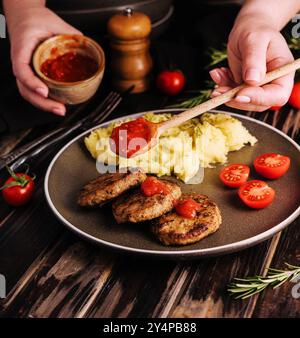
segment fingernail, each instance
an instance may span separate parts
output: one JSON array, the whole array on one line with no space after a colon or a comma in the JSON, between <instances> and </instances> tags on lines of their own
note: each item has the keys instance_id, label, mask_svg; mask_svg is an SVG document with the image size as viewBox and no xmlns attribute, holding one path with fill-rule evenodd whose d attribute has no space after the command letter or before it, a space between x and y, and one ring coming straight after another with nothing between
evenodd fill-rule
<instances>
[{"instance_id":1,"label":"fingernail","mask_svg":"<svg viewBox=\"0 0 300 338\"><path fill-rule=\"evenodd\" d=\"M60 108L53 108L52 112L55 114L60 116L64 116L65 114L65 112Z\"/></svg>"},{"instance_id":2,"label":"fingernail","mask_svg":"<svg viewBox=\"0 0 300 338\"><path fill-rule=\"evenodd\" d=\"M37 88L36 91L38 94L45 98L47 98L48 94L48 93L47 89L43 88Z\"/></svg>"},{"instance_id":3,"label":"fingernail","mask_svg":"<svg viewBox=\"0 0 300 338\"><path fill-rule=\"evenodd\" d=\"M237 96L235 99L236 102L243 103L250 103L251 101L250 97L246 96L244 96L240 95L242 96Z\"/></svg>"},{"instance_id":4,"label":"fingernail","mask_svg":"<svg viewBox=\"0 0 300 338\"><path fill-rule=\"evenodd\" d=\"M211 94L211 97L215 97L220 95L223 94L217 91L213 91Z\"/></svg>"},{"instance_id":5,"label":"fingernail","mask_svg":"<svg viewBox=\"0 0 300 338\"><path fill-rule=\"evenodd\" d=\"M246 71L245 77L245 81L252 81L259 82L261 79L260 72L256 69L250 69Z\"/></svg>"},{"instance_id":6,"label":"fingernail","mask_svg":"<svg viewBox=\"0 0 300 338\"><path fill-rule=\"evenodd\" d=\"M213 71L212 69L209 73L212 78L215 82L219 82L221 81L221 77L219 73L215 68Z\"/></svg>"}]
</instances>

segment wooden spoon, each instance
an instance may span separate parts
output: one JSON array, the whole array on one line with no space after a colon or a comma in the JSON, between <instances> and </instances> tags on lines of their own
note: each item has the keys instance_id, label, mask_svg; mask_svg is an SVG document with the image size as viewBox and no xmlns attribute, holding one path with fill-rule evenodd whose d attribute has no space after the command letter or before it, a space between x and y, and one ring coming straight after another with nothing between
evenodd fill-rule
<instances>
[{"instance_id":1,"label":"wooden spoon","mask_svg":"<svg viewBox=\"0 0 300 338\"><path fill-rule=\"evenodd\" d=\"M136 156L141 154L147 151L156 145L160 136L168 129L179 125L208 111L228 102L233 99L238 92L242 89L250 85L246 84L242 84L232 89L225 93L211 99L179 114L175 115L171 119L164 122L158 123L149 123L150 134L149 141L146 146L142 148L132 156ZM274 70L267 73L265 78L259 85L261 86L270 82L276 79L286 75L300 68L300 58L279 68Z\"/></svg>"}]
</instances>

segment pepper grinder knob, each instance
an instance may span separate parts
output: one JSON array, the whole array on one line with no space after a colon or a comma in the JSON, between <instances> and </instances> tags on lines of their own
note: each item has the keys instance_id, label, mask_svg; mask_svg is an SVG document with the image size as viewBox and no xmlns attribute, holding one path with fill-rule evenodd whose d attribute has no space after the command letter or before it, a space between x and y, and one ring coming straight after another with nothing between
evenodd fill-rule
<instances>
[{"instance_id":1,"label":"pepper grinder knob","mask_svg":"<svg viewBox=\"0 0 300 338\"><path fill-rule=\"evenodd\" d=\"M133 12L132 8L126 8L124 11L126 16L130 16L134 13Z\"/></svg>"},{"instance_id":2,"label":"pepper grinder knob","mask_svg":"<svg viewBox=\"0 0 300 338\"><path fill-rule=\"evenodd\" d=\"M149 52L150 42L149 36L151 32L151 22L148 16L142 13L133 11L131 8L126 8L124 11L111 17L108 23L108 32L110 37L111 55L111 60L110 62L112 74L112 85L118 90L125 90L133 85L135 86L133 93L145 92L150 86L150 75L153 65L153 63Z\"/></svg>"}]
</instances>

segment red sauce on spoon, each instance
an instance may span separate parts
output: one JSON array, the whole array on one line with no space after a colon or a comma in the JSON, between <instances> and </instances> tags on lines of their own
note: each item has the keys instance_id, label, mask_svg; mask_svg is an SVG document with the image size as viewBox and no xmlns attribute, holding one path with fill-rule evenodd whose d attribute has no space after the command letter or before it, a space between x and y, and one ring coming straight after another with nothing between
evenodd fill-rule
<instances>
[{"instance_id":1,"label":"red sauce on spoon","mask_svg":"<svg viewBox=\"0 0 300 338\"><path fill-rule=\"evenodd\" d=\"M149 143L151 139L151 133L150 122L141 117L135 120L121 124L121 125L113 129L110 139L110 145L112 150L117 154L123 157L129 158Z\"/></svg>"}]
</instances>

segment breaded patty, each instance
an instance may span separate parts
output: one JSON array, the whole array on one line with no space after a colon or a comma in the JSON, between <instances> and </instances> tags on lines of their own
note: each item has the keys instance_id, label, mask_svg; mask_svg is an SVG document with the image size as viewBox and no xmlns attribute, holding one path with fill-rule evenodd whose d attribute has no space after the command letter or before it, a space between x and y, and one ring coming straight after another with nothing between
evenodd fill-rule
<instances>
[{"instance_id":1,"label":"breaded patty","mask_svg":"<svg viewBox=\"0 0 300 338\"><path fill-rule=\"evenodd\" d=\"M170 192L163 194L156 194L150 197L146 197L139 189L129 194L129 193L121 196L114 202L112 207L113 213L115 218L118 223L131 222L136 223L154 219L173 209L174 201L175 200L181 197L181 190L179 186L175 183L165 180L159 180L166 184Z\"/></svg>"},{"instance_id":2,"label":"breaded patty","mask_svg":"<svg viewBox=\"0 0 300 338\"><path fill-rule=\"evenodd\" d=\"M183 194L180 200L186 200L184 199L192 198L201 205L201 209L196 212L196 217L193 219L185 218L179 215L174 210L168 213L155 220L152 229L153 232L164 245L185 245L197 242L218 230L222 220L221 217L220 211L217 205L206 196L198 194Z\"/></svg>"},{"instance_id":3,"label":"breaded patty","mask_svg":"<svg viewBox=\"0 0 300 338\"><path fill-rule=\"evenodd\" d=\"M136 171L132 173L131 172L123 173L106 173L101 175L97 178L91 181L80 191L77 202L81 206L93 207L102 205L106 202L111 200L119 196L126 191L139 185L147 178L146 174L141 171Z\"/></svg>"}]
</instances>

